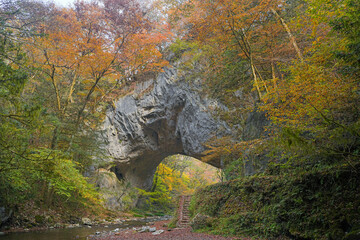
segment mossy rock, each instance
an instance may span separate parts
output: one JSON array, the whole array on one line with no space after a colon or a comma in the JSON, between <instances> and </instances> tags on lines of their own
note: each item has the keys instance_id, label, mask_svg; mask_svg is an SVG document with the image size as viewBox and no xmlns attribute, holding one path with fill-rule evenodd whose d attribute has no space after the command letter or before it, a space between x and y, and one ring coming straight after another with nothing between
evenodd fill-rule
<instances>
[{"instance_id":1,"label":"mossy rock","mask_svg":"<svg viewBox=\"0 0 360 240\"><path fill-rule=\"evenodd\" d=\"M40 215L36 215L35 218L35 222L38 224L44 224L45 222L45 216Z\"/></svg>"},{"instance_id":2,"label":"mossy rock","mask_svg":"<svg viewBox=\"0 0 360 240\"><path fill-rule=\"evenodd\" d=\"M48 224L53 224L54 222L54 218L51 216L47 216L46 215L45 220Z\"/></svg>"},{"instance_id":3,"label":"mossy rock","mask_svg":"<svg viewBox=\"0 0 360 240\"><path fill-rule=\"evenodd\" d=\"M77 216L70 215L69 217L68 215L68 222L72 224L82 223L81 222L81 218Z\"/></svg>"},{"instance_id":4,"label":"mossy rock","mask_svg":"<svg viewBox=\"0 0 360 240\"><path fill-rule=\"evenodd\" d=\"M34 227L34 225L30 223L26 225L25 226L24 224L25 228L29 229L33 227Z\"/></svg>"},{"instance_id":5,"label":"mossy rock","mask_svg":"<svg viewBox=\"0 0 360 240\"><path fill-rule=\"evenodd\" d=\"M168 228L176 228L177 220L177 218L172 218L169 224L168 223Z\"/></svg>"},{"instance_id":6,"label":"mossy rock","mask_svg":"<svg viewBox=\"0 0 360 240\"><path fill-rule=\"evenodd\" d=\"M198 214L192 219L190 224L193 230L204 229L202 228L212 227L213 223L213 218L209 217L210 216L199 214Z\"/></svg>"}]
</instances>

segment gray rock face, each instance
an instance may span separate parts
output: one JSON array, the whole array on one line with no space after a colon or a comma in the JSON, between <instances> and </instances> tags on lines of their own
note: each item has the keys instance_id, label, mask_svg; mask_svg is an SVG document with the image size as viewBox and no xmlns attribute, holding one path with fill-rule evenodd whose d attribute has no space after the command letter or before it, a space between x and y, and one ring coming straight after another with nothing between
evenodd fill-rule
<instances>
[{"instance_id":1,"label":"gray rock face","mask_svg":"<svg viewBox=\"0 0 360 240\"><path fill-rule=\"evenodd\" d=\"M4 207L0 207L0 227L8 221L11 217L13 212L12 210L8 210Z\"/></svg>"},{"instance_id":2,"label":"gray rock face","mask_svg":"<svg viewBox=\"0 0 360 240\"><path fill-rule=\"evenodd\" d=\"M264 127L269 125L271 120L267 119L267 118L264 112L260 112L256 109L254 109L248 116L246 120L245 127L243 133L243 140L246 141L260 138L267 134L264 129Z\"/></svg>"},{"instance_id":3,"label":"gray rock face","mask_svg":"<svg viewBox=\"0 0 360 240\"><path fill-rule=\"evenodd\" d=\"M118 100L114 109L108 112L104 125L104 131L103 136L107 145L107 150L111 157L108 162L115 165L115 173L119 179L123 178L135 185L144 189L149 189L152 184L152 179L157 166L165 157L175 154L182 154L199 158L205 149L204 144L211 138L227 135L231 132L224 122L216 119L210 114L211 110L221 106L215 101L201 96L197 90L199 86L190 85L179 76L175 68L167 68L154 80L150 80L137 86L134 93ZM218 167L219 163L209 163Z\"/></svg>"}]
</instances>

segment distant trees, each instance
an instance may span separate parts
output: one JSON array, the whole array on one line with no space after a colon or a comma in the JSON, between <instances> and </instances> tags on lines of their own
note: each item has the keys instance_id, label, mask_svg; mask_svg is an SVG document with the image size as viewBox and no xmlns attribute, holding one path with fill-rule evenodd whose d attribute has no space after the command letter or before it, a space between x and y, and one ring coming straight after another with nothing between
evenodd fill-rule
<instances>
[{"instance_id":1,"label":"distant trees","mask_svg":"<svg viewBox=\"0 0 360 240\"><path fill-rule=\"evenodd\" d=\"M153 185L150 191L147 191L139 189L140 195L140 207L146 210L159 211L172 211L177 198L181 195L188 195L193 194L196 189L207 186L208 185L217 182L214 169L209 170L204 163L198 163L199 161L183 155L174 155L166 158L159 165L154 175Z\"/></svg>"}]
</instances>

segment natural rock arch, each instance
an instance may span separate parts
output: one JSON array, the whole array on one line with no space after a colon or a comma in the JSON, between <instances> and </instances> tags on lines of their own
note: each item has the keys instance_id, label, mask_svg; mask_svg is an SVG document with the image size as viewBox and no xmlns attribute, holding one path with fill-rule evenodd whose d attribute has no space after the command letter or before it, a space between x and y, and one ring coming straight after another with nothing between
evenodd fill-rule
<instances>
[{"instance_id":1,"label":"natural rock arch","mask_svg":"<svg viewBox=\"0 0 360 240\"><path fill-rule=\"evenodd\" d=\"M121 98L115 103L115 108L108 112L104 125L103 137L106 143L106 148L111 157L107 161L114 165L114 170L118 178L124 178L135 186L148 190L152 184L152 179L157 167L164 158L170 155L179 154L200 158L205 149L204 144L211 138L231 134L230 130L226 124L212 116L211 110L222 106L217 101L201 96L199 91L200 86L195 83L188 84L175 68L166 68L156 79L147 81L138 85L132 94ZM212 162L211 164L217 167L221 167L219 162Z\"/></svg>"}]
</instances>

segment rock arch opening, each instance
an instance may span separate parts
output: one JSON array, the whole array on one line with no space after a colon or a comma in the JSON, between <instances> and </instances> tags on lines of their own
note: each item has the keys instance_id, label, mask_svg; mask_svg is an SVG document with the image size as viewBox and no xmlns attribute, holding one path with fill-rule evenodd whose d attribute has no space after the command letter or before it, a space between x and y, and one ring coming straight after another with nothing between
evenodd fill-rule
<instances>
[{"instance_id":1,"label":"rock arch opening","mask_svg":"<svg viewBox=\"0 0 360 240\"><path fill-rule=\"evenodd\" d=\"M183 176L189 180L189 185L187 190L190 190L190 192L182 192L181 195L188 195L193 193L196 188L203 187L210 184L214 184L221 181L221 169L213 166L202 161L198 159L184 155L178 154L167 157L160 164L166 167L173 172L168 175L176 175L181 178ZM158 167L156 173L157 174L161 174L161 168ZM153 191L156 187L153 183L152 189ZM156 176L153 177L156 179Z\"/></svg>"},{"instance_id":2,"label":"rock arch opening","mask_svg":"<svg viewBox=\"0 0 360 240\"><path fill-rule=\"evenodd\" d=\"M147 191L140 190L136 205L137 208L143 211L148 211L162 213L173 211L173 209L178 207L176 200L181 196L189 196L195 193L196 189L204 187L219 182L221 174L219 169L195 158L179 154L175 154L166 158L159 164L153 177L152 187Z\"/></svg>"}]
</instances>

